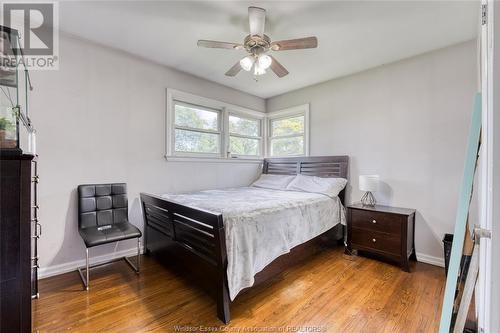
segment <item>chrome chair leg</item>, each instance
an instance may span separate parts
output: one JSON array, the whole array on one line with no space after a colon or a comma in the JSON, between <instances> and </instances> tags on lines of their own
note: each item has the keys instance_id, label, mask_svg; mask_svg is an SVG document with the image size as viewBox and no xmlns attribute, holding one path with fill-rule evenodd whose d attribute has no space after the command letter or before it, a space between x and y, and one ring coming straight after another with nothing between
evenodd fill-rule
<instances>
[{"instance_id":1,"label":"chrome chair leg","mask_svg":"<svg viewBox=\"0 0 500 333\"><path fill-rule=\"evenodd\" d=\"M138 271L137 272L141 271L140 270L141 259L140 258L140 249L141 245L140 238L138 238L137 249L137 267Z\"/></svg>"},{"instance_id":2,"label":"chrome chair leg","mask_svg":"<svg viewBox=\"0 0 500 333\"><path fill-rule=\"evenodd\" d=\"M86 290L88 291L89 289L89 250L90 249L86 248L86 255L85 278L82 271L83 270L81 267L79 268L78 269L79 274L82 281Z\"/></svg>"},{"instance_id":3,"label":"chrome chair leg","mask_svg":"<svg viewBox=\"0 0 500 333\"><path fill-rule=\"evenodd\" d=\"M89 290L89 258L89 250L90 249L86 248L86 285L86 290Z\"/></svg>"},{"instance_id":4,"label":"chrome chair leg","mask_svg":"<svg viewBox=\"0 0 500 333\"><path fill-rule=\"evenodd\" d=\"M137 247L137 252L136 263L135 265L131 262L129 258L125 257L124 258L125 260L137 274L140 272L140 238L138 238Z\"/></svg>"},{"instance_id":5,"label":"chrome chair leg","mask_svg":"<svg viewBox=\"0 0 500 333\"><path fill-rule=\"evenodd\" d=\"M89 275L90 269L96 267L108 264L118 260L124 259L131 268L139 275L140 269L140 265L141 261L140 256L140 249L141 247L140 238L138 238L137 245L137 251L136 264L133 264L128 257L117 258L109 261L96 264L90 266L89 261L89 250L90 249L86 248L86 264L85 268L79 266L78 270L80 277L84 286L87 291L89 290ZM83 270L85 270L85 277L83 271Z\"/></svg>"}]
</instances>

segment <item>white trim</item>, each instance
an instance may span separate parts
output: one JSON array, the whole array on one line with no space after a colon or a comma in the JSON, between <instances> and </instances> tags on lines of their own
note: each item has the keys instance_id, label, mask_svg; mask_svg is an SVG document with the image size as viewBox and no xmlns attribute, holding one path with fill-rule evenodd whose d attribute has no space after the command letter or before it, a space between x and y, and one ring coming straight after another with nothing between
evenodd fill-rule
<instances>
[{"instance_id":1,"label":"white trim","mask_svg":"<svg viewBox=\"0 0 500 333\"><path fill-rule=\"evenodd\" d=\"M38 271L38 276L39 280L53 276L62 274L74 271L76 273L77 268L85 266L86 262L84 259L74 261L45 267L41 267ZM109 261L127 256L135 256L137 253L137 246L132 248L94 257L90 256L90 265L103 263ZM142 254L144 249L141 247L140 253Z\"/></svg>"},{"instance_id":2,"label":"white trim","mask_svg":"<svg viewBox=\"0 0 500 333\"><path fill-rule=\"evenodd\" d=\"M263 131L263 126L265 115L262 115L262 117L258 117L246 113L236 112L228 109L225 114L226 118L226 123L227 125L225 131L227 140L226 145L226 153L228 156L231 152L231 157L242 158L248 158L252 159L259 158L264 155L264 151L265 137ZM245 155L233 154L230 150L230 142L231 136L236 137L248 139L259 140L259 155ZM231 132L229 128L229 119L231 116L242 119L244 119L258 122L258 136L254 136L244 135L236 133Z\"/></svg>"},{"instance_id":3,"label":"white trim","mask_svg":"<svg viewBox=\"0 0 500 333\"><path fill-rule=\"evenodd\" d=\"M76 271L78 267L82 267L86 264L84 259L46 267L41 267L38 271L38 275L39 279L42 279L70 272ZM125 256L135 256L138 248L134 247L129 249L119 251L95 257L91 257L90 260L91 265L105 262L124 257ZM441 267L444 267L444 259L440 257L436 257L417 252L417 261ZM225 160L216 162L250 162L248 161L240 161ZM252 163L260 163L263 161L254 161ZM144 250L142 247L140 253L142 254ZM191 157L188 161L193 161Z\"/></svg>"},{"instance_id":4,"label":"white trim","mask_svg":"<svg viewBox=\"0 0 500 333\"><path fill-rule=\"evenodd\" d=\"M181 157L186 159L198 160L203 157L202 161L206 161L207 156L213 159L226 159L233 160L228 156L229 146L229 126L228 121L230 113L245 118L259 120L261 131L265 129L264 121L266 117L266 113L253 110L232 104L192 94L169 88L166 91L165 153L166 157L170 160L174 157ZM175 126L174 119L174 109L175 101L199 106L202 108L209 108L220 112L219 116L220 152L215 154L194 153L186 152L175 152L173 147L175 142L174 131ZM264 142L266 137L261 134L261 156L241 156L240 159L247 158L253 159L265 156L266 151ZM216 133L211 131L209 133Z\"/></svg>"},{"instance_id":5,"label":"white trim","mask_svg":"<svg viewBox=\"0 0 500 333\"><path fill-rule=\"evenodd\" d=\"M488 230L492 230L493 212L493 163L494 157L493 144L493 83L493 51L494 15L494 1L490 0L481 0L480 6L487 5L487 23L480 26L480 47L478 50L480 66L478 70L480 77L479 83L482 96L482 119L481 142L481 163L479 173L479 199L480 219L479 223L481 227ZM491 268L492 262L491 239L484 239L480 242L479 265L479 273L477 282L476 303L476 311L478 318L478 326L480 330L487 333L491 331L491 315L490 311L491 301ZM478 23L481 24L481 18Z\"/></svg>"},{"instance_id":6,"label":"white trim","mask_svg":"<svg viewBox=\"0 0 500 333\"><path fill-rule=\"evenodd\" d=\"M282 117L290 115L306 113L308 113L310 108L308 103L288 108L278 110L269 112L268 111L267 115L269 119Z\"/></svg>"},{"instance_id":7,"label":"white trim","mask_svg":"<svg viewBox=\"0 0 500 333\"><path fill-rule=\"evenodd\" d=\"M185 92L170 88L167 88L167 95L168 101L172 101L172 99L186 102L192 104L194 104L220 110L224 108L234 110L232 111L247 113L254 116L261 117L266 115L262 112L261 112L246 108L236 105L213 99L200 96Z\"/></svg>"},{"instance_id":8,"label":"white trim","mask_svg":"<svg viewBox=\"0 0 500 333\"><path fill-rule=\"evenodd\" d=\"M295 156L309 156L310 140L310 104L305 104L296 106L267 113L266 122L265 122L267 127L266 132L266 156L270 156L271 130L270 121L277 119L303 115L304 117L304 131L303 135L304 139L304 154ZM275 156L278 157L287 157L285 156ZM293 135L293 137L301 135Z\"/></svg>"},{"instance_id":9,"label":"white trim","mask_svg":"<svg viewBox=\"0 0 500 333\"><path fill-rule=\"evenodd\" d=\"M253 119L258 119L263 120L266 116L267 115L263 112L256 111L240 107L236 107L232 105L228 104L228 105L224 106L228 113L231 113L235 115L240 116L243 118L248 117L246 118Z\"/></svg>"},{"instance_id":10,"label":"white trim","mask_svg":"<svg viewBox=\"0 0 500 333\"><path fill-rule=\"evenodd\" d=\"M170 144L171 154L176 156L213 157L224 157L224 151L223 147L225 138L224 137L223 127L225 114L223 108L218 109L210 105L200 105L200 100L185 100L187 99L180 100L172 96L174 98L170 101L171 107L170 109L171 113L170 117L172 120L171 127L166 128L172 132ZM175 150L176 141L175 134L176 129L177 130L202 133L218 135L218 152L213 153L207 152L200 152L178 151ZM199 110L215 113L217 117L217 130L209 129L205 129L176 125L175 122L175 106L177 105L189 108L195 108Z\"/></svg>"},{"instance_id":11,"label":"white trim","mask_svg":"<svg viewBox=\"0 0 500 333\"><path fill-rule=\"evenodd\" d=\"M310 108L309 104L305 104L292 107L267 113L253 110L228 103L180 91L175 89L167 88L166 93L165 142L165 157L168 161L225 162L234 162L261 163L263 157L268 156L270 151L269 122L273 119L295 115L304 115L304 154L299 156L309 156L310 152ZM173 152L174 130L174 101L182 102L216 110L220 110L221 114L220 120L221 140L220 153L216 154L188 153ZM229 148L229 141L230 137L228 120L230 113L240 117L260 120L260 128L261 156L240 156L236 155L228 156Z\"/></svg>"},{"instance_id":12,"label":"white trim","mask_svg":"<svg viewBox=\"0 0 500 333\"><path fill-rule=\"evenodd\" d=\"M431 256L423 253L416 252L417 260L419 262L430 264L435 266L444 267L445 267L445 263L444 258L440 257Z\"/></svg>"},{"instance_id":13,"label":"white trim","mask_svg":"<svg viewBox=\"0 0 500 333\"><path fill-rule=\"evenodd\" d=\"M255 164L259 164L263 163L263 158L234 157L230 158L226 158L218 157L220 158L210 157L195 157L189 156L191 157L181 156L165 156L165 159L169 162L196 162L219 163L242 163Z\"/></svg>"}]
</instances>

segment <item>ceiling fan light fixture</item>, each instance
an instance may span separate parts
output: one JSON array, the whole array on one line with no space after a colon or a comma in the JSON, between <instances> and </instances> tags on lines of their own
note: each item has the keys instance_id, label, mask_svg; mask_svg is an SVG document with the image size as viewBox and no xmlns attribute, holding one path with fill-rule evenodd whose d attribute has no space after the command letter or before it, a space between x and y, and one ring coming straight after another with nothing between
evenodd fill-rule
<instances>
[{"instance_id":1,"label":"ceiling fan light fixture","mask_svg":"<svg viewBox=\"0 0 500 333\"><path fill-rule=\"evenodd\" d=\"M258 63L259 67L265 70L265 69L269 68L272 62L272 58L269 56L265 54L263 54L258 57Z\"/></svg>"},{"instance_id":2,"label":"ceiling fan light fixture","mask_svg":"<svg viewBox=\"0 0 500 333\"><path fill-rule=\"evenodd\" d=\"M253 70L255 80L257 80L256 76L263 75L269 68L279 79L289 74L288 70L273 56L269 54L275 51L284 51L316 48L318 45L317 37L314 36L284 40L272 41L270 37L265 34L266 14L266 10L262 8L250 6L248 9L248 19L250 33L244 38L243 43L225 42L213 40L198 40L197 45L201 47L223 49L242 50L246 51L248 55L232 66L224 75L234 77L242 70L249 72Z\"/></svg>"},{"instance_id":3,"label":"ceiling fan light fixture","mask_svg":"<svg viewBox=\"0 0 500 333\"><path fill-rule=\"evenodd\" d=\"M257 76L266 74L266 69L260 66L258 62L257 62L254 67L254 75Z\"/></svg>"},{"instance_id":4,"label":"ceiling fan light fixture","mask_svg":"<svg viewBox=\"0 0 500 333\"><path fill-rule=\"evenodd\" d=\"M240 66L246 71L250 71L255 61L254 57L252 56L247 56L240 60Z\"/></svg>"}]
</instances>

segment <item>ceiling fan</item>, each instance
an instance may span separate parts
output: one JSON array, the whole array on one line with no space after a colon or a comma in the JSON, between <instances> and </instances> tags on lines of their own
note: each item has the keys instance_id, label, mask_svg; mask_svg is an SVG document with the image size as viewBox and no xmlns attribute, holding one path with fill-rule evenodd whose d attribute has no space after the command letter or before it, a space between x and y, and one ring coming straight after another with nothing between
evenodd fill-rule
<instances>
[{"instance_id":1,"label":"ceiling fan","mask_svg":"<svg viewBox=\"0 0 500 333\"><path fill-rule=\"evenodd\" d=\"M197 45L201 47L240 50L246 50L249 54L234 65L224 75L234 77L242 70L249 71L253 70L255 77L265 74L269 66L273 72L280 78L285 76L289 73L286 68L271 55L267 54L270 51L282 51L300 49L316 48L318 43L316 37L310 37L272 42L268 35L264 34L265 28L266 10L258 7L248 7L250 34L245 37L243 44L208 40L198 40Z\"/></svg>"}]
</instances>

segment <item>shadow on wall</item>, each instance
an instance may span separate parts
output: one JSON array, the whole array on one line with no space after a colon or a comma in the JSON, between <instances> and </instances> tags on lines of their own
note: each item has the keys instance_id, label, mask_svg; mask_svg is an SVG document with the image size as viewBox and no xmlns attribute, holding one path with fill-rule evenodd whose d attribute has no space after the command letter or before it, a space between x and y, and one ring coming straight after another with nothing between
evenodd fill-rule
<instances>
[{"instance_id":1,"label":"shadow on wall","mask_svg":"<svg viewBox=\"0 0 500 333\"><path fill-rule=\"evenodd\" d=\"M379 191L372 193L375 197L377 204L386 205L391 205L393 200L393 190L386 182L380 181L379 186ZM363 192L360 193L359 197L353 198L352 194L354 187L348 183L346 187L346 193L349 193L349 202L354 203L360 202L361 196L365 193ZM360 192L356 190L355 193Z\"/></svg>"},{"instance_id":2,"label":"shadow on wall","mask_svg":"<svg viewBox=\"0 0 500 333\"><path fill-rule=\"evenodd\" d=\"M379 186L378 191L374 194L376 198L377 202L378 202L385 205L391 205L393 201L393 190L391 186L387 183L383 181L379 181Z\"/></svg>"},{"instance_id":3,"label":"shadow on wall","mask_svg":"<svg viewBox=\"0 0 500 333\"><path fill-rule=\"evenodd\" d=\"M438 234L432 224L424 218L424 217L417 207L412 207L412 205L406 205L407 202L400 202L396 199L395 190L391 185L383 180L380 180L378 191L373 193L376 199L377 203L381 205L408 206L408 208L416 208L415 225L415 242L416 250L420 256L424 253L442 253L442 235ZM361 171L359 170L357 158L353 157L350 157L350 167L349 182L346 188L346 203L356 203L360 201L361 197L364 193L358 189L358 177ZM430 260L438 260L439 258L435 259L431 258L424 258ZM425 236L425 240L421 238Z\"/></svg>"},{"instance_id":4,"label":"shadow on wall","mask_svg":"<svg viewBox=\"0 0 500 333\"><path fill-rule=\"evenodd\" d=\"M78 201L77 190L76 188L71 191L69 197L69 201L64 226L64 238L57 253L47 265L47 267L68 264L70 265L76 261L85 260L85 246L83 241L78 232ZM118 242L99 246L89 250L90 258L103 255L109 255L119 250L134 249L136 240L126 240ZM131 210L129 206L129 218L133 224L142 229L142 214L140 208L140 202L138 198L134 198ZM134 218L130 219L131 215Z\"/></svg>"},{"instance_id":5,"label":"shadow on wall","mask_svg":"<svg viewBox=\"0 0 500 333\"><path fill-rule=\"evenodd\" d=\"M349 156L349 168L347 176L348 180L345 191L345 205L349 204L354 203L353 196L353 187L352 185L354 180L353 179L359 172L357 166L357 160L355 156ZM357 170L354 173L353 170ZM357 184L357 181L353 183Z\"/></svg>"},{"instance_id":6,"label":"shadow on wall","mask_svg":"<svg viewBox=\"0 0 500 333\"><path fill-rule=\"evenodd\" d=\"M140 199L138 194L137 196L135 196L131 204L129 203L129 222L131 223L140 229L143 234L144 234L144 229L143 220L142 209Z\"/></svg>"},{"instance_id":7,"label":"shadow on wall","mask_svg":"<svg viewBox=\"0 0 500 333\"><path fill-rule=\"evenodd\" d=\"M435 244L436 248L437 249L441 248L441 254L443 246L442 241L442 235L438 235L431 226L421 213L417 210L415 218L415 231L416 235L415 236L417 240L418 235L433 235L433 240L427 239L426 242L428 244ZM428 249L423 249L419 246L419 242L415 241L415 249L417 253L429 253Z\"/></svg>"},{"instance_id":8,"label":"shadow on wall","mask_svg":"<svg viewBox=\"0 0 500 333\"><path fill-rule=\"evenodd\" d=\"M408 206L408 208L416 208L415 223L415 242L416 252L420 253L429 253L429 248L424 249L418 245L423 243L421 239L420 240L420 235L431 235L433 236L430 240L428 236L427 237L424 243L428 246L435 247L435 251L439 251L440 246L442 249L442 241L441 239L442 235L438 235L432 227L424 217L417 207L412 207ZM376 199L379 204L392 206L394 197L394 191L390 185L383 181L379 181L379 190L375 194Z\"/></svg>"},{"instance_id":9,"label":"shadow on wall","mask_svg":"<svg viewBox=\"0 0 500 333\"><path fill-rule=\"evenodd\" d=\"M348 182L345 188L345 196L344 203L346 206L351 203L355 203L354 202L352 199L352 187L350 183L351 182Z\"/></svg>"},{"instance_id":10,"label":"shadow on wall","mask_svg":"<svg viewBox=\"0 0 500 333\"><path fill-rule=\"evenodd\" d=\"M69 261L73 261L75 257L73 253L81 253L82 255L77 257L84 258L85 246L78 233L78 219L77 189L73 189L68 199L69 201L65 219L63 236L64 238L56 255L52 259L52 261L47 265L50 266L65 263Z\"/></svg>"},{"instance_id":11,"label":"shadow on wall","mask_svg":"<svg viewBox=\"0 0 500 333\"><path fill-rule=\"evenodd\" d=\"M358 190L359 182L358 178L360 174L367 174L371 172L361 173L358 167L358 162L356 157L350 155L349 160L350 168L348 178L349 181L346 187L346 203L355 203L361 201L361 196L365 193ZM379 182L379 187L378 191L373 193L378 204L387 205L391 205L393 201L393 190L391 186L387 183L381 180ZM377 174L377 172L372 172L373 174ZM357 197L353 197L354 194Z\"/></svg>"}]
</instances>

